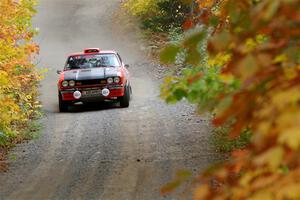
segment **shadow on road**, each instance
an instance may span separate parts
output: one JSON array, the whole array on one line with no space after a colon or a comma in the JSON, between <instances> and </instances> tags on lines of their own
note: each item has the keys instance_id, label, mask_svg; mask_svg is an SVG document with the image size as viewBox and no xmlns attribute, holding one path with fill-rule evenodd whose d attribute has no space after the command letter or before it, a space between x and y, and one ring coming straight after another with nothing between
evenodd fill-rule
<instances>
[{"instance_id":1,"label":"shadow on road","mask_svg":"<svg viewBox=\"0 0 300 200\"><path fill-rule=\"evenodd\" d=\"M74 113L91 112L106 110L115 109L120 109L120 107L118 103L107 102L103 102L101 103L97 103L81 104L69 106L69 108L68 112L70 113Z\"/></svg>"}]
</instances>

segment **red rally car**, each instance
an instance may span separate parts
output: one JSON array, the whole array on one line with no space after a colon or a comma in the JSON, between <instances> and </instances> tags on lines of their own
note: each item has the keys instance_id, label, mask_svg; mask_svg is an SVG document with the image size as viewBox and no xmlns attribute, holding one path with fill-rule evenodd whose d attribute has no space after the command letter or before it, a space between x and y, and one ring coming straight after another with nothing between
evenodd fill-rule
<instances>
[{"instance_id":1,"label":"red rally car","mask_svg":"<svg viewBox=\"0 0 300 200\"><path fill-rule=\"evenodd\" d=\"M60 112L68 111L68 106L78 102L86 103L87 102L102 102L106 100L110 100L119 101L121 107L128 107L132 92L129 80L129 73L127 69L130 66L124 64L119 54L114 51L105 51L98 48L90 48L86 49L85 48L83 53L76 53L72 54L68 57L63 71L58 70L57 73L60 75L58 83L58 90L59 108Z\"/></svg>"}]
</instances>

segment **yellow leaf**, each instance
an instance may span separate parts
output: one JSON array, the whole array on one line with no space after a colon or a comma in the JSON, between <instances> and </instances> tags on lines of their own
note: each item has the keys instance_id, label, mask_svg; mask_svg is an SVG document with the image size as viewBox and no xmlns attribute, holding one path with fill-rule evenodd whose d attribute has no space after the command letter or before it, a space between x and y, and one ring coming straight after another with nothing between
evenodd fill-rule
<instances>
[{"instance_id":1,"label":"yellow leaf","mask_svg":"<svg viewBox=\"0 0 300 200\"><path fill-rule=\"evenodd\" d=\"M281 54L281 55L276 56L274 60L273 61L274 64L286 62L287 60L287 56L285 54Z\"/></svg>"},{"instance_id":2,"label":"yellow leaf","mask_svg":"<svg viewBox=\"0 0 300 200\"><path fill-rule=\"evenodd\" d=\"M234 76L231 74L222 74L218 77L220 77L221 81L227 84L231 84L234 80Z\"/></svg>"},{"instance_id":3,"label":"yellow leaf","mask_svg":"<svg viewBox=\"0 0 300 200\"><path fill-rule=\"evenodd\" d=\"M279 137L278 141L282 144L286 144L287 145L292 149L296 150L299 149L300 145L300 127L298 126L296 126L286 130L283 130L283 132Z\"/></svg>"},{"instance_id":4,"label":"yellow leaf","mask_svg":"<svg viewBox=\"0 0 300 200\"><path fill-rule=\"evenodd\" d=\"M210 189L208 185L203 185L199 187L195 190L194 195L194 199L197 200L207 199L207 197L209 193L209 189Z\"/></svg>"},{"instance_id":5,"label":"yellow leaf","mask_svg":"<svg viewBox=\"0 0 300 200\"><path fill-rule=\"evenodd\" d=\"M5 85L8 83L8 76L7 72L0 70L0 86Z\"/></svg>"},{"instance_id":6,"label":"yellow leaf","mask_svg":"<svg viewBox=\"0 0 300 200\"><path fill-rule=\"evenodd\" d=\"M259 166L266 165L270 167L270 169L275 170L282 164L283 157L285 152L284 151L283 147L279 146L277 146L270 149L261 155L257 157L254 161L255 164Z\"/></svg>"},{"instance_id":7,"label":"yellow leaf","mask_svg":"<svg viewBox=\"0 0 300 200\"><path fill-rule=\"evenodd\" d=\"M298 74L297 69L293 67L285 67L284 69L284 73L287 79L291 80L292 79L296 78Z\"/></svg>"},{"instance_id":8,"label":"yellow leaf","mask_svg":"<svg viewBox=\"0 0 300 200\"><path fill-rule=\"evenodd\" d=\"M253 55L249 54L238 63L239 75L239 76L242 80L246 80L251 77L254 76L257 71L258 67L257 65L257 61L255 57Z\"/></svg>"},{"instance_id":9,"label":"yellow leaf","mask_svg":"<svg viewBox=\"0 0 300 200\"><path fill-rule=\"evenodd\" d=\"M257 46L257 45L256 41L252 38L247 38L249 39L246 39L244 52L247 53L248 53L254 50Z\"/></svg>"},{"instance_id":10,"label":"yellow leaf","mask_svg":"<svg viewBox=\"0 0 300 200\"><path fill-rule=\"evenodd\" d=\"M290 184L282 187L278 192L276 196L278 200L279 199L300 199L300 183L293 183L295 184Z\"/></svg>"},{"instance_id":11,"label":"yellow leaf","mask_svg":"<svg viewBox=\"0 0 300 200\"><path fill-rule=\"evenodd\" d=\"M250 200L274 200L274 197L272 193L267 191L261 191L257 193L255 193L249 198L247 199Z\"/></svg>"},{"instance_id":12,"label":"yellow leaf","mask_svg":"<svg viewBox=\"0 0 300 200\"><path fill-rule=\"evenodd\" d=\"M271 104L274 104L277 108L281 109L285 109L287 105L291 104L296 103L300 100L300 96L299 87L294 87L286 90L282 90L273 93L272 100Z\"/></svg>"},{"instance_id":13,"label":"yellow leaf","mask_svg":"<svg viewBox=\"0 0 300 200\"><path fill-rule=\"evenodd\" d=\"M252 180L257 176L261 174L263 172L262 169L257 169L257 170L245 173L241 178L239 181L240 185L244 187L247 187Z\"/></svg>"}]
</instances>

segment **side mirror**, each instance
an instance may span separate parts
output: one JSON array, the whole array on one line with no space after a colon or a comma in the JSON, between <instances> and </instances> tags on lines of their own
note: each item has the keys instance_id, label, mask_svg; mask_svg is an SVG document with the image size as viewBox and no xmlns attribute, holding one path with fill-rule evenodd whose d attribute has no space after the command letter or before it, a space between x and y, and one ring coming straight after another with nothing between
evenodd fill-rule
<instances>
[{"instance_id":1,"label":"side mirror","mask_svg":"<svg viewBox=\"0 0 300 200\"><path fill-rule=\"evenodd\" d=\"M129 68L131 66L129 64L125 64L125 68Z\"/></svg>"},{"instance_id":2,"label":"side mirror","mask_svg":"<svg viewBox=\"0 0 300 200\"><path fill-rule=\"evenodd\" d=\"M61 74L62 71L61 70L57 70L57 74Z\"/></svg>"}]
</instances>

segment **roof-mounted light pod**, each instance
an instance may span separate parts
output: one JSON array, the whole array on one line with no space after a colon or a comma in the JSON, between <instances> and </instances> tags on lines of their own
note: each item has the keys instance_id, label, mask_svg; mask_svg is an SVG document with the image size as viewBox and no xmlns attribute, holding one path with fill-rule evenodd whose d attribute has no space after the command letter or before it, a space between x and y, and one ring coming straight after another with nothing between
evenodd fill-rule
<instances>
[{"instance_id":1,"label":"roof-mounted light pod","mask_svg":"<svg viewBox=\"0 0 300 200\"><path fill-rule=\"evenodd\" d=\"M99 53L100 51L100 49L98 48L87 48L85 49L84 50L85 55L86 54L93 53Z\"/></svg>"}]
</instances>

